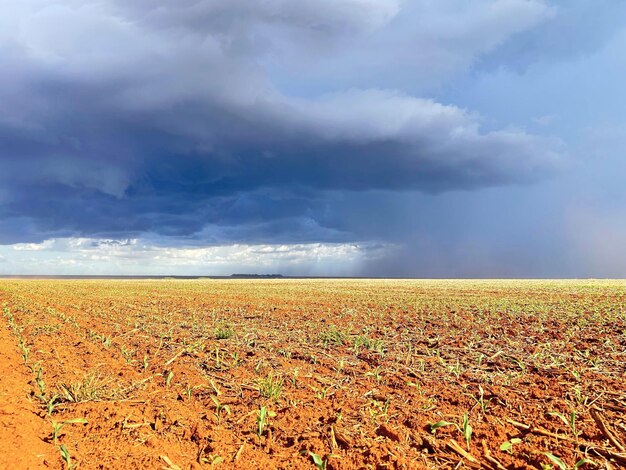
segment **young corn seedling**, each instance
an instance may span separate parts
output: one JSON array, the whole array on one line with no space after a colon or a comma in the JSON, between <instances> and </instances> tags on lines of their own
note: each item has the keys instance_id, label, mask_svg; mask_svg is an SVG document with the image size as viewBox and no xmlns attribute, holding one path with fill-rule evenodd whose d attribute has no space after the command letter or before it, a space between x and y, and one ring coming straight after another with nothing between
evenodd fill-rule
<instances>
[{"instance_id":1,"label":"young corn seedling","mask_svg":"<svg viewBox=\"0 0 626 470\"><path fill-rule=\"evenodd\" d=\"M476 402L480 407L483 415L486 413L486 410L489 405L491 401L491 399L489 399L485 400L484 395L484 391L483 387L480 385L478 386L479 394L478 392L478 397L475 397L470 395Z\"/></svg>"},{"instance_id":2,"label":"young corn seedling","mask_svg":"<svg viewBox=\"0 0 626 470\"><path fill-rule=\"evenodd\" d=\"M459 359L457 359L455 364L451 365L448 365L448 368L451 373L458 379L459 379L463 371L462 372L462 367L460 363Z\"/></svg>"},{"instance_id":3,"label":"young corn seedling","mask_svg":"<svg viewBox=\"0 0 626 470\"><path fill-rule=\"evenodd\" d=\"M370 346L370 339L365 336L360 335L353 338L353 348L354 354L358 354L360 350L362 347L369 348Z\"/></svg>"},{"instance_id":4,"label":"young corn seedling","mask_svg":"<svg viewBox=\"0 0 626 470\"><path fill-rule=\"evenodd\" d=\"M284 380L280 377L278 377L270 373L268 376L262 379L257 380L257 386L260 394L265 398L273 400L278 400L282 392L282 388Z\"/></svg>"},{"instance_id":5,"label":"young corn seedling","mask_svg":"<svg viewBox=\"0 0 626 470\"><path fill-rule=\"evenodd\" d=\"M78 462L74 463L72 460L71 455L69 451L64 444L59 446L59 452L60 450L61 457L65 464L67 470L73 470L78 466Z\"/></svg>"},{"instance_id":6,"label":"young corn seedling","mask_svg":"<svg viewBox=\"0 0 626 470\"><path fill-rule=\"evenodd\" d=\"M339 346L344 344L347 338L347 334L340 330L336 326L332 325L327 331L322 332L319 336L321 340L325 346L334 345Z\"/></svg>"},{"instance_id":7,"label":"young corn seedling","mask_svg":"<svg viewBox=\"0 0 626 470\"><path fill-rule=\"evenodd\" d=\"M559 412L549 412L548 414L552 416L556 416L564 422L566 426L568 426L570 430L577 439L580 433L581 432L577 429L576 422L576 416L575 411L571 411L569 416L565 416L565 415Z\"/></svg>"},{"instance_id":8,"label":"young corn seedling","mask_svg":"<svg viewBox=\"0 0 626 470\"><path fill-rule=\"evenodd\" d=\"M430 425L430 430L432 434L436 434L436 431L440 428L448 426L457 426L455 423L443 420L441 420L433 424L432 422Z\"/></svg>"},{"instance_id":9,"label":"young corn seedling","mask_svg":"<svg viewBox=\"0 0 626 470\"><path fill-rule=\"evenodd\" d=\"M331 458L338 458L341 456L334 454L330 454L323 458L319 455L310 451L306 451L311 458L317 470L326 470L328 461Z\"/></svg>"},{"instance_id":10,"label":"young corn seedling","mask_svg":"<svg viewBox=\"0 0 626 470\"><path fill-rule=\"evenodd\" d=\"M373 371L366 372L364 376L373 377L378 385L379 384L380 384L382 380L381 370L381 366L377 366Z\"/></svg>"},{"instance_id":11,"label":"young corn seedling","mask_svg":"<svg viewBox=\"0 0 626 470\"><path fill-rule=\"evenodd\" d=\"M267 416L268 412L266 407L261 407L259 411L257 413L257 435L259 438L259 442L263 434L267 420Z\"/></svg>"},{"instance_id":12,"label":"young corn seedling","mask_svg":"<svg viewBox=\"0 0 626 470\"><path fill-rule=\"evenodd\" d=\"M508 355L503 355L502 357L509 360L515 364L523 372L525 371L527 367L525 363L521 360L515 357Z\"/></svg>"},{"instance_id":13,"label":"young corn seedling","mask_svg":"<svg viewBox=\"0 0 626 470\"><path fill-rule=\"evenodd\" d=\"M186 384L186 385L184 388L184 392L188 400L189 399L191 398L194 391L195 390L203 387L201 385L195 386L191 386L190 384Z\"/></svg>"},{"instance_id":14,"label":"young corn seedling","mask_svg":"<svg viewBox=\"0 0 626 470\"><path fill-rule=\"evenodd\" d=\"M585 406L587 405L589 400L587 396L583 395L582 389L581 389L580 385L577 385L573 387L573 396L575 401L577 405L581 406Z\"/></svg>"},{"instance_id":15,"label":"young corn seedling","mask_svg":"<svg viewBox=\"0 0 626 470\"><path fill-rule=\"evenodd\" d=\"M41 367L40 367L37 372L36 379L35 377L36 383L39 389L40 395L45 395L45 383L43 379L43 371Z\"/></svg>"},{"instance_id":16,"label":"young corn seedling","mask_svg":"<svg viewBox=\"0 0 626 470\"><path fill-rule=\"evenodd\" d=\"M131 365L136 361L134 358L135 350L133 349L126 349L123 345L121 348L121 353L127 364Z\"/></svg>"},{"instance_id":17,"label":"young corn seedling","mask_svg":"<svg viewBox=\"0 0 626 470\"><path fill-rule=\"evenodd\" d=\"M185 354L190 355L195 355L204 351L205 349L205 342L204 338L194 342L186 346L185 353Z\"/></svg>"},{"instance_id":18,"label":"young corn seedling","mask_svg":"<svg viewBox=\"0 0 626 470\"><path fill-rule=\"evenodd\" d=\"M464 413L461 427L460 429L465 439L468 451L470 450L470 443L472 435L472 428L469 422L468 414Z\"/></svg>"},{"instance_id":19,"label":"young corn seedling","mask_svg":"<svg viewBox=\"0 0 626 470\"><path fill-rule=\"evenodd\" d=\"M522 439L518 438L511 438L510 440L506 441L501 444L500 449L501 451L506 452L512 455L514 446L523 443Z\"/></svg>"},{"instance_id":20,"label":"young corn seedling","mask_svg":"<svg viewBox=\"0 0 626 470\"><path fill-rule=\"evenodd\" d=\"M388 412L390 401L390 399L388 399L383 403L377 400L374 400L371 402L368 410L370 415L373 419L378 420L382 418L387 422L389 421L390 417L388 416Z\"/></svg>"},{"instance_id":21,"label":"young corn seedling","mask_svg":"<svg viewBox=\"0 0 626 470\"><path fill-rule=\"evenodd\" d=\"M267 425L268 419L275 416L274 412L268 410L264 405L257 413L257 428L256 433L259 439L259 443L261 443L261 439Z\"/></svg>"},{"instance_id":22,"label":"young corn seedling","mask_svg":"<svg viewBox=\"0 0 626 470\"><path fill-rule=\"evenodd\" d=\"M47 416L51 416L51 415L59 404L57 400L59 399L58 395L55 395L48 399L40 395L37 397L43 402L46 409L46 412Z\"/></svg>"},{"instance_id":23,"label":"young corn seedling","mask_svg":"<svg viewBox=\"0 0 626 470\"><path fill-rule=\"evenodd\" d=\"M320 389L314 389L316 393L315 392L315 397L318 399L322 400L326 399L328 392L331 387L329 386L327 387L323 387Z\"/></svg>"},{"instance_id":24,"label":"young corn seedling","mask_svg":"<svg viewBox=\"0 0 626 470\"><path fill-rule=\"evenodd\" d=\"M223 404L222 404L216 396L211 395L211 398L215 405L215 414L217 421L218 425L220 423L222 412L224 412L230 416L231 412L229 405Z\"/></svg>"},{"instance_id":25,"label":"young corn seedling","mask_svg":"<svg viewBox=\"0 0 626 470\"><path fill-rule=\"evenodd\" d=\"M60 432L65 425L70 424L86 424L89 422L84 418L72 418L74 419L66 420L61 422L57 422L54 420L52 420L53 431L52 434L53 441L55 445L58 445L58 439Z\"/></svg>"},{"instance_id":26,"label":"young corn seedling","mask_svg":"<svg viewBox=\"0 0 626 470\"><path fill-rule=\"evenodd\" d=\"M174 375L175 374L171 371L169 371L166 376L166 387L168 387L169 388Z\"/></svg>"},{"instance_id":27,"label":"young corn seedling","mask_svg":"<svg viewBox=\"0 0 626 470\"><path fill-rule=\"evenodd\" d=\"M548 452L545 454L548 459L561 470L570 470L569 466L559 457ZM572 469L575 470L586 464L593 464L594 462L589 459L583 458L575 463ZM552 470L553 467L551 465L541 464L542 468L546 470Z\"/></svg>"},{"instance_id":28,"label":"young corn seedling","mask_svg":"<svg viewBox=\"0 0 626 470\"><path fill-rule=\"evenodd\" d=\"M221 370L224 366L228 366L227 362L224 359L224 354L217 345L214 351L214 358L215 366L214 366L216 370Z\"/></svg>"},{"instance_id":29,"label":"young corn seedling","mask_svg":"<svg viewBox=\"0 0 626 470\"><path fill-rule=\"evenodd\" d=\"M435 434L437 430L442 427L451 426L456 427L458 431L462 433L465 439L468 450L469 450L472 433L473 432L472 427L469 423L469 418L467 413L464 413L462 420L461 425L451 422L443 420L435 423L430 424L431 433Z\"/></svg>"},{"instance_id":30,"label":"young corn seedling","mask_svg":"<svg viewBox=\"0 0 626 470\"><path fill-rule=\"evenodd\" d=\"M215 338L218 340L223 340L228 339L233 336L234 331L230 325L226 325L222 324L217 326L214 333L215 333Z\"/></svg>"},{"instance_id":31,"label":"young corn seedling","mask_svg":"<svg viewBox=\"0 0 626 470\"><path fill-rule=\"evenodd\" d=\"M208 464L212 466L216 466L224 462L225 460L224 458L218 455L210 455L207 457L202 457L200 462Z\"/></svg>"},{"instance_id":32,"label":"young corn seedling","mask_svg":"<svg viewBox=\"0 0 626 470\"><path fill-rule=\"evenodd\" d=\"M59 405L58 400L59 396L55 394L51 397L48 397L45 391L45 383L42 377L42 370L43 369L39 368L35 379L39 392L35 397L40 400L46 409L47 416L50 416L54 412L55 408Z\"/></svg>"},{"instance_id":33,"label":"young corn seedling","mask_svg":"<svg viewBox=\"0 0 626 470\"><path fill-rule=\"evenodd\" d=\"M36 371L41 368L41 361L39 361L35 363L31 363L27 365L30 370L32 374L36 374Z\"/></svg>"},{"instance_id":34,"label":"young corn seedling","mask_svg":"<svg viewBox=\"0 0 626 470\"><path fill-rule=\"evenodd\" d=\"M291 376L291 382L294 387L296 385L298 380L299 368L296 367L293 371L292 375Z\"/></svg>"},{"instance_id":35,"label":"young corn seedling","mask_svg":"<svg viewBox=\"0 0 626 470\"><path fill-rule=\"evenodd\" d=\"M26 346L22 338L21 340L20 338L19 347L22 353L22 358L24 362L25 365L26 363L27 365L30 354L30 348Z\"/></svg>"},{"instance_id":36,"label":"young corn seedling","mask_svg":"<svg viewBox=\"0 0 626 470\"><path fill-rule=\"evenodd\" d=\"M240 356L239 352L235 351L232 355L231 353L231 361L232 367L236 367L237 366L241 363L243 362L243 358Z\"/></svg>"}]
</instances>

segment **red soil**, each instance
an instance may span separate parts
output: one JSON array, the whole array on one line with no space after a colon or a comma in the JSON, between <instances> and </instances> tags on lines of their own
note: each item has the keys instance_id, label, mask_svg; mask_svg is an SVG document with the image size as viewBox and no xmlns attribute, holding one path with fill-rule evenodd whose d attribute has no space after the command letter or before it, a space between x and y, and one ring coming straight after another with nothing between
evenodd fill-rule
<instances>
[{"instance_id":1,"label":"red soil","mask_svg":"<svg viewBox=\"0 0 626 470\"><path fill-rule=\"evenodd\" d=\"M570 467L585 458L599 465L623 466L626 456L620 447L626 440L626 345L624 305L625 283L414 281L1 281L0 304L4 306L4 324L0 331L0 420L0 468L64 468L58 446L63 445L81 468L195 468L216 464L228 468L314 468L311 452L328 461L328 468L481 468L535 468L555 464L547 454L555 455ZM64 424L54 444L52 424L83 417L88 423ZM257 417L263 406L270 412L261 433ZM472 429L471 437L463 429L463 415ZM29 349L25 362L17 345ZM452 422L433 431L432 423ZM511 450L500 449L505 442L513 442Z\"/></svg>"}]
</instances>

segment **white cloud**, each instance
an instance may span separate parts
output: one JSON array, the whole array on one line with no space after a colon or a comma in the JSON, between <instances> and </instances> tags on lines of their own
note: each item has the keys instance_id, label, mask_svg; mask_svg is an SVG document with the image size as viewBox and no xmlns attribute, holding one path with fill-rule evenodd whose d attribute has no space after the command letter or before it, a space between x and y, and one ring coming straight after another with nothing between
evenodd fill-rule
<instances>
[{"instance_id":1,"label":"white cloud","mask_svg":"<svg viewBox=\"0 0 626 470\"><path fill-rule=\"evenodd\" d=\"M181 247L161 246L149 240L136 239L122 241L85 238L60 238L51 239L39 244L24 244L1 246L2 254L11 269L10 274L147 274L198 275L229 275L235 273L279 273L287 275L347 275L358 271L361 265L367 261L371 261L393 249L390 245L355 244L345 243L327 244L323 243L263 245L238 244L202 247Z\"/></svg>"},{"instance_id":2,"label":"white cloud","mask_svg":"<svg viewBox=\"0 0 626 470\"><path fill-rule=\"evenodd\" d=\"M55 245L54 240L47 240L40 243L20 243L11 245L12 249L16 251L45 251L50 249Z\"/></svg>"}]
</instances>

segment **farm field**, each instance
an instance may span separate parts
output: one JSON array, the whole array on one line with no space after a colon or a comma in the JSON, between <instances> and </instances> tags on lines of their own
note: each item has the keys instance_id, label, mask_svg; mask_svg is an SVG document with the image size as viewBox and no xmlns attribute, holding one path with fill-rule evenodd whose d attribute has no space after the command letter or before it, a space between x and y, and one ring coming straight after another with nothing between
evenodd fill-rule
<instances>
[{"instance_id":1,"label":"farm field","mask_svg":"<svg viewBox=\"0 0 626 470\"><path fill-rule=\"evenodd\" d=\"M0 468L157 468L291 468L295 469L410 468L626 468L626 281L280 280L0 280L1 330Z\"/></svg>"}]
</instances>

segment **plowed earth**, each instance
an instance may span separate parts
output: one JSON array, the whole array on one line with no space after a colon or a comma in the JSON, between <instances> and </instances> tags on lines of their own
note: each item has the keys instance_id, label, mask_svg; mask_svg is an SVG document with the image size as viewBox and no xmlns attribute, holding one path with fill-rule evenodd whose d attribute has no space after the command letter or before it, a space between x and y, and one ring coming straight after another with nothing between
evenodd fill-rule
<instances>
[{"instance_id":1,"label":"plowed earth","mask_svg":"<svg viewBox=\"0 0 626 470\"><path fill-rule=\"evenodd\" d=\"M80 463L80 468L197 468L212 465L242 469L275 468L312 469L327 462L327 468L562 468L585 467L618 468L626 463L626 282L611 281L393 281L375 280L19 281L0 281L0 304L3 310L0 338L0 468L59 468Z\"/></svg>"}]
</instances>

